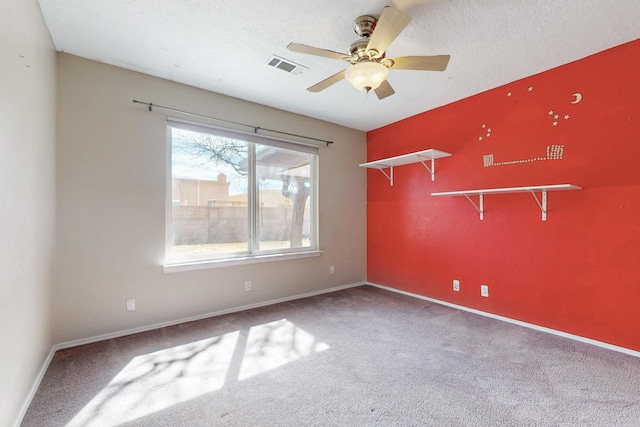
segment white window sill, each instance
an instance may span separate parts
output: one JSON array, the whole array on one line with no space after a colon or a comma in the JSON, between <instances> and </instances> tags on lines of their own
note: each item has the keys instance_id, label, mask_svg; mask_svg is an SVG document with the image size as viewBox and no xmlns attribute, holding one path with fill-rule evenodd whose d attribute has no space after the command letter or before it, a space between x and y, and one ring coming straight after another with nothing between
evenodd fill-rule
<instances>
[{"instance_id":1,"label":"white window sill","mask_svg":"<svg viewBox=\"0 0 640 427\"><path fill-rule=\"evenodd\" d=\"M186 262L164 265L164 272L168 273L206 269L213 268L226 267L250 264L268 262L288 260L320 256L322 251L316 250L312 251L276 254L270 254L223 259L192 262Z\"/></svg>"}]
</instances>

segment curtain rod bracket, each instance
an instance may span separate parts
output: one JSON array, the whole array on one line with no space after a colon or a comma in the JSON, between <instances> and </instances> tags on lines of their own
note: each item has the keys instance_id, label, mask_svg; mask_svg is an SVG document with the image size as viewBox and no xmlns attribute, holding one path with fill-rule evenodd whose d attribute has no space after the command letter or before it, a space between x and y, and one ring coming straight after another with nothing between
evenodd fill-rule
<instances>
[{"instance_id":1,"label":"curtain rod bracket","mask_svg":"<svg viewBox=\"0 0 640 427\"><path fill-rule=\"evenodd\" d=\"M149 103L148 107L148 111L151 112L152 112L152 110L153 104L151 103Z\"/></svg>"}]
</instances>

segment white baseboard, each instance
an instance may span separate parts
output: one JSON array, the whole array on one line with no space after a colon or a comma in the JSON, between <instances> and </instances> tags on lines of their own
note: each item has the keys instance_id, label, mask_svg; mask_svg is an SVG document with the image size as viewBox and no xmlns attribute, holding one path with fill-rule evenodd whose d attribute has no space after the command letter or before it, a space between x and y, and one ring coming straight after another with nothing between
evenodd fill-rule
<instances>
[{"instance_id":1,"label":"white baseboard","mask_svg":"<svg viewBox=\"0 0 640 427\"><path fill-rule=\"evenodd\" d=\"M303 294L296 295L232 308L204 314L145 326L120 331L61 343L54 345L53 352L63 349L92 343L120 337L162 328L199 320L266 306L289 301L310 297L323 294L365 285L365 281L351 284L339 286Z\"/></svg>"},{"instance_id":2,"label":"white baseboard","mask_svg":"<svg viewBox=\"0 0 640 427\"><path fill-rule=\"evenodd\" d=\"M557 330L525 322L494 314L463 306L409 292L370 282L365 284L378 288L405 295L461 310L491 318L543 332L589 344L640 358L640 352L630 349L580 336Z\"/></svg>"},{"instance_id":3,"label":"white baseboard","mask_svg":"<svg viewBox=\"0 0 640 427\"><path fill-rule=\"evenodd\" d=\"M45 359L37 376L33 383L25 400L19 412L14 424L13 423L14 427L18 427L20 426L33 399L37 391L46 372L53 357L55 352L53 347Z\"/></svg>"}]
</instances>

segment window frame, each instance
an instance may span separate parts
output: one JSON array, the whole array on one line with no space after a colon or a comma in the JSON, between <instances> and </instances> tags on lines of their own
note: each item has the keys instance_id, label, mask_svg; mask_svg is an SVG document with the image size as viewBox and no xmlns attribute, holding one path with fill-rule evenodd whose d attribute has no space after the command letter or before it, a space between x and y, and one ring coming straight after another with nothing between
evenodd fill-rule
<instances>
[{"instance_id":1,"label":"window frame","mask_svg":"<svg viewBox=\"0 0 640 427\"><path fill-rule=\"evenodd\" d=\"M319 243L319 147L315 145L221 127L170 117L166 117L166 154L165 237L164 272L185 271L228 266L320 256ZM170 257L173 244L173 209L172 186L173 173L172 152L172 128L180 129L240 140L248 144L248 199L247 204L248 226L247 251L204 255L199 257L184 258ZM257 223L260 216L258 199L259 185L256 162L256 145L263 145L310 154L310 170L309 221L310 245L297 248L286 248L263 250L258 250L260 237Z\"/></svg>"}]
</instances>

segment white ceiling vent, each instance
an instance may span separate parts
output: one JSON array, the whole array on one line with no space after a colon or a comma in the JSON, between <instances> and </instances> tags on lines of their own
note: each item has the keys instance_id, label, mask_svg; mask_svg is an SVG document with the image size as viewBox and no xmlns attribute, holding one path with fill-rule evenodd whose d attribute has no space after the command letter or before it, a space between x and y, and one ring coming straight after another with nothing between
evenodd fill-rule
<instances>
[{"instance_id":1,"label":"white ceiling vent","mask_svg":"<svg viewBox=\"0 0 640 427\"><path fill-rule=\"evenodd\" d=\"M294 75L302 74L304 70L309 69L301 65L277 56L273 55L267 60L267 65L280 69Z\"/></svg>"}]
</instances>

